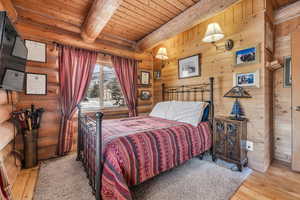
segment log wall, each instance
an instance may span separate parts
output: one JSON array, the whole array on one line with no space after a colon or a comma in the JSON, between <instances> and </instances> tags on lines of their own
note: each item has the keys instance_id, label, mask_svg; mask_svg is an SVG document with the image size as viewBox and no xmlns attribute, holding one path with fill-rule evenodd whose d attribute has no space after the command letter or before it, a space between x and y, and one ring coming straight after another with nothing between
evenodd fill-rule
<instances>
[{"instance_id":1,"label":"log wall","mask_svg":"<svg viewBox=\"0 0 300 200\"><path fill-rule=\"evenodd\" d=\"M17 106L18 109L26 108L33 104L37 107L43 107L46 111L43 116L39 134L38 145L38 159L41 160L48 159L56 156L59 132L61 113L59 102L59 87L58 64L58 51L52 42L58 42L65 41L62 43L89 49L99 50L106 51L104 50L112 51L112 53L122 56L127 56L134 57L142 61L139 65L139 70L144 70L149 71L152 75L152 58L151 54L137 54L133 52L128 52L124 53L125 50L114 50L112 46L110 49L101 48L102 46L93 44L85 46L81 39L73 40L74 34L71 38L68 34L59 34L59 38L63 40L55 41L56 32L57 30L42 29L42 31L39 31L42 26L37 26L20 22L16 22L16 27L23 38L43 42L47 44L47 59L46 63L43 63L28 61L26 67L26 72L45 73L48 75L48 94L44 96L28 95L21 93L19 96L20 101ZM124 109L122 110L105 110L104 113L106 119L124 117L128 116L128 110ZM138 110L140 114L148 113L152 107L152 99L149 101L139 101ZM76 144L76 135L73 140L73 144ZM151 81L151 87L147 88L152 91L152 78ZM76 150L76 145L73 145L73 150ZM75 126L76 129L76 118L74 118ZM139 91L143 89L140 87Z\"/></svg>"},{"instance_id":2,"label":"log wall","mask_svg":"<svg viewBox=\"0 0 300 200\"><path fill-rule=\"evenodd\" d=\"M10 98L7 97L7 92L1 89L0 92L0 134L1 142L6 141L9 143L3 147L2 143L1 143L0 156L0 160L2 160L6 169L8 176L8 180L11 185L13 185L20 170L20 162L19 157L16 157L16 155L13 151L13 140L15 133L16 129L15 131L13 124L9 121L10 117L10 113L11 113L13 109ZM13 106L14 104L14 107L18 100L17 95L17 93L13 93Z\"/></svg>"},{"instance_id":3,"label":"log wall","mask_svg":"<svg viewBox=\"0 0 300 200\"><path fill-rule=\"evenodd\" d=\"M265 39L264 32L265 28L266 6L265 1L257 0L244 0L212 18L191 28L191 29L168 40L153 49L154 54L160 46L165 46L168 51L169 59L167 64L162 70L162 79L154 82L155 102L161 101L161 84L164 83L168 86L178 85L195 84L206 81L212 76L215 77L215 107L216 115L229 115L234 101L233 99L223 98L224 94L233 87L233 73L238 72L251 72L260 71L260 88L246 88L253 97L250 99L242 99L241 103L248 119L248 140L254 141L254 152L248 152L249 166L254 169L261 171L265 171L268 167L271 159L270 154L270 142L271 128L270 123L271 119L270 112L270 91L269 74L265 67ZM182 79L178 79L178 59L187 57L196 54L201 54L202 60L202 73L201 77ZM218 22L226 35L226 39L233 39L235 43L234 49L228 52L224 48L224 39L216 43L218 48L211 44L207 44L202 42L206 29L207 25L213 22ZM257 45L260 52L260 63L246 66L236 67L233 65L234 55L234 51ZM155 61L154 71L160 68L160 61Z\"/></svg>"}]
</instances>

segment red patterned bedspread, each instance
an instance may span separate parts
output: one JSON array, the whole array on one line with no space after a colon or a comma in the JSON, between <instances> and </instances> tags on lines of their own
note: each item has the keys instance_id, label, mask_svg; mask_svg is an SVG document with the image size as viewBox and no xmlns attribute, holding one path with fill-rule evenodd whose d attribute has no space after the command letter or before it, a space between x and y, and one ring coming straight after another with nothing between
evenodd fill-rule
<instances>
[{"instance_id":1,"label":"red patterned bedspread","mask_svg":"<svg viewBox=\"0 0 300 200\"><path fill-rule=\"evenodd\" d=\"M105 200L111 199L115 200L132 199L129 187L145 181L165 171L175 167L192 158L210 149L212 141L211 129L208 122L202 122L197 127L184 123L151 117L138 117L134 118L130 118L114 120L104 120L102 127L104 142L104 164L102 180L102 198Z\"/></svg>"}]
</instances>

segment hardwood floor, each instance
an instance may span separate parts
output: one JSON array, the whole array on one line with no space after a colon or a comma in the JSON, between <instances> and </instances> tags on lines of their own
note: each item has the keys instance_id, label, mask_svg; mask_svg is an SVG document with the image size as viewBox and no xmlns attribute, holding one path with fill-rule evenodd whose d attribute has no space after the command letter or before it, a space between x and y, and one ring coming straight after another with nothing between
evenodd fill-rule
<instances>
[{"instance_id":1,"label":"hardwood floor","mask_svg":"<svg viewBox=\"0 0 300 200\"><path fill-rule=\"evenodd\" d=\"M12 189L14 200L32 200L36 184L38 179L39 171L39 167L34 167L36 168L21 170L21 171L17 178L17 179Z\"/></svg>"},{"instance_id":2,"label":"hardwood floor","mask_svg":"<svg viewBox=\"0 0 300 200\"><path fill-rule=\"evenodd\" d=\"M300 173L296 173L291 171L288 167L276 162L272 164L272 165L266 173L253 172L242 185L231 199L232 200L296 200L300 199ZM20 174L17 179L16 183L13 188L14 200L31 200L33 197L35 187L39 172L39 167L31 169L22 170Z\"/></svg>"}]
</instances>

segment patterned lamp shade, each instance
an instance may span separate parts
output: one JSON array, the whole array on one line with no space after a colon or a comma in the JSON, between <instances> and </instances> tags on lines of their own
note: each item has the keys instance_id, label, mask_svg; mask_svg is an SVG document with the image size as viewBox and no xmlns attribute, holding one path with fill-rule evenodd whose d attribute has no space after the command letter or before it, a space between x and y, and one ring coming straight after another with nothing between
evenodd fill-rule
<instances>
[{"instance_id":1,"label":"patterned lamp shade","mask_svg":"<svg viewBox=\"0 0 300 200\"><path fill-rule=\"evenodd\" d=\"M225 94L224 97L233 98L251 98L251 96L248 92L243 89L245 88L238 86L236 86L234 87Z\"/></svg>"}]
</instances>

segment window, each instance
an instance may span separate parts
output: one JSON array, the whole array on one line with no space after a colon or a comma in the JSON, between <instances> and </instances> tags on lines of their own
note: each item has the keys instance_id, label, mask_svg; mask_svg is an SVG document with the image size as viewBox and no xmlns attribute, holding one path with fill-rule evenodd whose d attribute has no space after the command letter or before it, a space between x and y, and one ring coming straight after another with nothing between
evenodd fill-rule
<instances>
[{"instance_id":1,"label":"window","mask_svg":"<svg viewBox=\"0 0 300 200\"><path fill-rule=\"evenodd\" d=\"M82 103L83 107L88 108L99 108L101 109L106 108L121 107L125 106L124 96L123 95L113 67L97 64L95 67L89 87L85 98Z\"/></svg>"}]
</instances>

